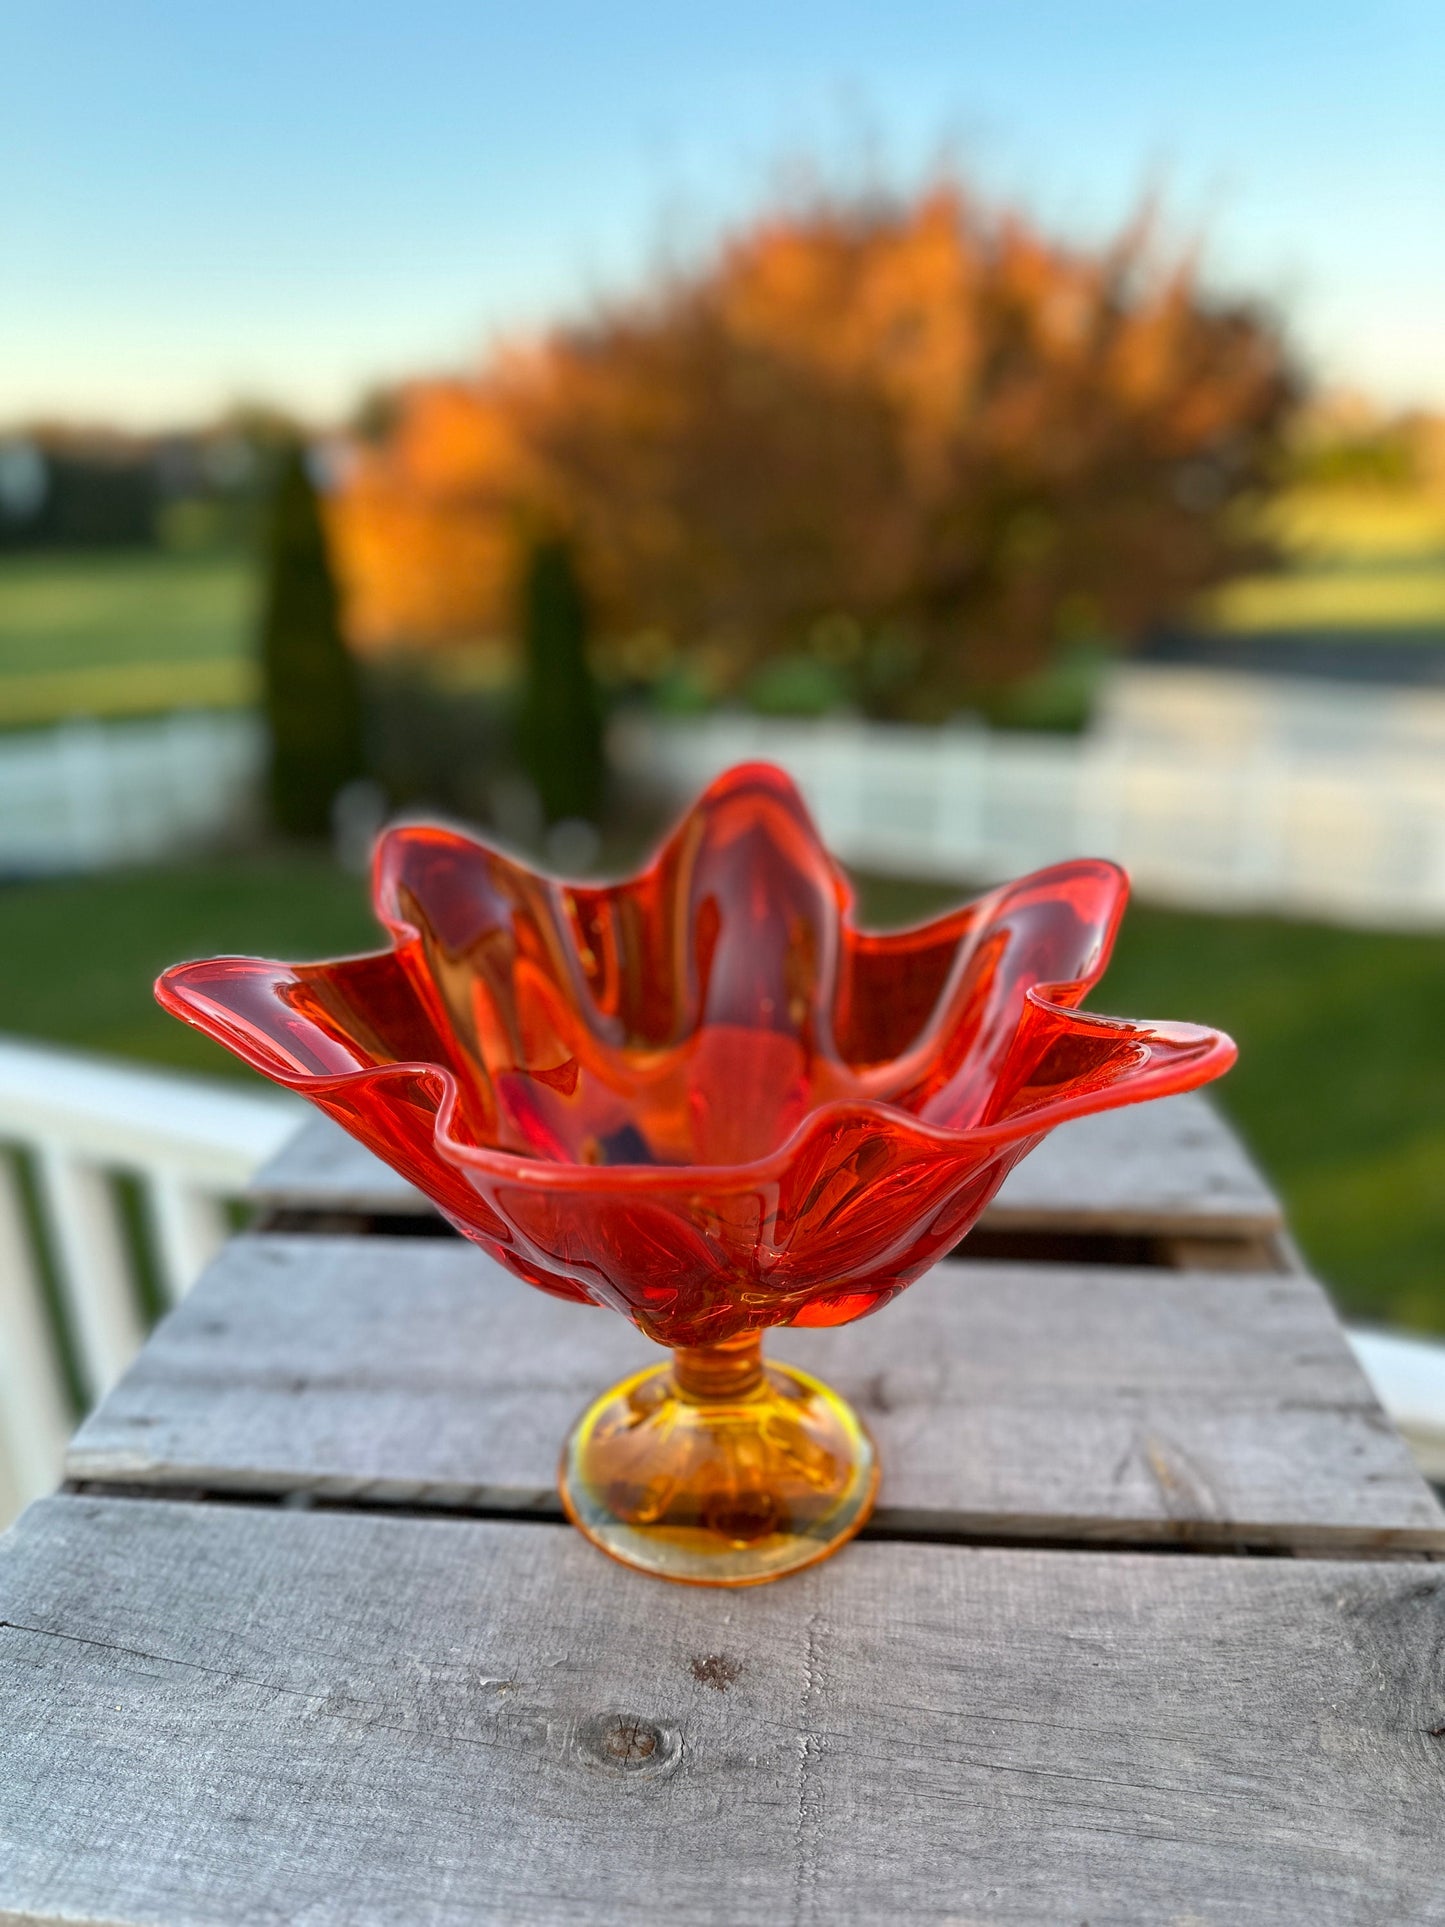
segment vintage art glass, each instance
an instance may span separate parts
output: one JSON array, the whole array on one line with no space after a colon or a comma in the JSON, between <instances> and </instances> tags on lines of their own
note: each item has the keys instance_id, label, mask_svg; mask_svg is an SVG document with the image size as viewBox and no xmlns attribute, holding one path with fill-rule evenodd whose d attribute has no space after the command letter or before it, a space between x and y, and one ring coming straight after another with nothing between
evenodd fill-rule
<instances>
[{"instance_id":1,"label":"vintage art glass","mask_svg":"<svg viewBox=\"0 0 1445 1927\"><path fill-rule=\"evenodd\" d=\"M673 1356L607 1392L581 1417L562 1454L561 1491L568 1514L590 1539L623 1562L679 1580L736 1585L767 1580L825 1557L865 1522L879 1477L871 1440L846 1403L804 1372L763 1362L760 1338L769 1327L843 1325L883 1306L961 1240L1014 1164L1058 1124L1089 1112L1196 1086L1228 1069L1235 1047L1208 1028L1107 1019L1077 1008L1103 971L1126 899L1124 873L1106 861L1070 861L1007 884L918 928L883 934L856 927L848 882L826 852L790 779L770 765L744 765L715 781L637 877L603 885L558 882L450 828L406 825L382 837L374 861L374 907L392 942L380 953L297 966L236 957L176 965L158 981L160 1002L273 1080L305 1095L428 1195L455 1226L539 1290L623 1313Z\"/></svg>"}]
</instances>

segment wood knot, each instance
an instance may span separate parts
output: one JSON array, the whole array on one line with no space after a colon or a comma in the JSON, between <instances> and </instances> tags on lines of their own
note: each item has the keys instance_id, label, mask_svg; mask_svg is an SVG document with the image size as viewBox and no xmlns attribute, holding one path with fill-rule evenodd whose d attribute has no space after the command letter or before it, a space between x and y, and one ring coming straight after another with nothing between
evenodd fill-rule
<instances>
[{"instance_id":1,"label":"wood knot","mask_svg":"<svg viewBox=\"0 0 1445 1927\"><path fill-rule=\"evenodd\" d=\"M740 1662L721 1653L694 1657L691 1662L691 1671L695 1681L723 1694L741 1676L742 1666Z\"/></svg>"},{"instance_id":2,"label":"wood knot","mask_svg":"<svg viewBox=\"0 0 1445 1927\"><path fill-rule=\"evenodd\" d=\"M656 1774L668 1770L676 1763L680 1748L677 1732L633 1713L616 1712L594 1716L579 1723L576 1736L577 1752L585 1764L624 1774Z\"/></svg>"},{"instance_id":3,"label":"wood knot","mask_svg":"<svg viewBox=\"0 0 1445 1927\"><path fill-rule=\"evenodd\" d=\"M617 1716L603 1735L603 1749L609 1757L627 1763L649 1759L656 1750L659 1736L655 1728L635 1716Z\"/></svg>"}]
</instances>

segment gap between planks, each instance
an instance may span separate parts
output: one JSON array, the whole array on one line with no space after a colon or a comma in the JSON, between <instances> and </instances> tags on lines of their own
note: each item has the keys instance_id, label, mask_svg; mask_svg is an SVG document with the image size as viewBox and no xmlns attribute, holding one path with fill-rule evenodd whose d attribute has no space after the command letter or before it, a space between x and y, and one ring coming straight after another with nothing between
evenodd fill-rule
<instances>
[{"instance_id":1,"label":"gap between planks","mask_svg":"<svg viewBox=\"0 0 1445 1927\"><path fill-rule=\"evenodd\" d=\"M1282 1273L1307 1269L1290 1239L1278 1231L1172 1234L1081 1226L1073 1229L983 1225L976 1226L945 1258L963 1263L1057 1263L1226 1272ZM462 1234L436 1214L289 1205L265 1208L248 1228L260 1235L333 1237L426 1238L462 1242Z\"/></svg>"},{"instance_id":2,"label":"gap between planks","mask_svg":"<svg viewBox=\"0 0 1445 1927\"><path fill-rule=\"evenodd\" d=\"M1184 1557L1233 1557L1431 1564L1445 1563L1445 1552L1411 1545L1343 1545L1326 1535L1313 1544L1297 1538L1289 1544L1240 1534L1226 1526L1203 1521L1189 1539L1102 1534L1069 1538L1048 1532L974 1530L896 1507L879 1506L857 1537L866 1541L979 1548L1114 1555L1121 1553ZM63 1481L56 1496L217 1505L257 1511L309 1512L425 1521L466 1519L490 1523L557 1526L572 1530L559 1501L530 1506L489 1505L465 1500L432 1506L417 1500L352 1494L340 1497L293 1490L282 1493L242 1486L148 1483L88 1479Z\"/></svg>"}]
</instances>

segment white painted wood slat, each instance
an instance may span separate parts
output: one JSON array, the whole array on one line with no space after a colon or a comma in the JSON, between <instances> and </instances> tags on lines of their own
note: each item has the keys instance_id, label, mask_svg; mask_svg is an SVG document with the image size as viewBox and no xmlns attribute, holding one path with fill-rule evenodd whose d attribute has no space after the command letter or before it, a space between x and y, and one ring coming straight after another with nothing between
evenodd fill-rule
<instances>
[{"instance_id":1,"label":"white painted wood slat","mask_svg":"<svg viewBox=\"0 0 1445 1927\"><path fill-rule=\"evenodd\" d=\"M8 1496L0 1485L0 1519L24 1500L50 1490L58 1480L71 1423L57 1350L45 1316L41 1282L13 1159L0 1152L0 1481L9 1486Z\"/></svg>"},{"instance_id":2,"label":"white painted wood slat","mask_svg":"<svg viewBox=\"0 0 1445 1927\"><path fill-rule=\"evenodd\" d=\"M99 1397L115 1382L139 1348L144 1331L135 1289L128 1241L114 1187L106 1171L72 1154L63 1144L52 1143L42 1146L37 1161L40 1196L86 1386L92 1397Z\"/></svg>"},{"instance_id":3,"label":"white painted wood slat","mask_svg":"<svg viewBox=\"0 0 1445 1927\"><path fill-rule=\"evenodd\" d=\"M220 1251L231 1229L229 1217L220 1199L196 1186L180 1172L162 1169L145 1179L144 1189L162 1284L170 1303L176 1302Z\"/></svg>"},{"instance_id":4,"label":"white painted wood slat","mask_svg":"<svg viewBox=\"0 0 1445 1927\"><path fill-rule=\"evenodd\" d=\"M143 1174L153 1169L177 1170L199 1187L220 1192L236 1191L282 1146L308 1111L301 1101L256 1082L254 1087L160 1070L108 1058L0 1036L0 1140L24 1144L52 1143L106 1168Z\"/></svg>"},{"instance_id":5,"label":"white painted wood slat","mask_svg":"<svg viewBox=\"0 0 1445 1927\"><path fill-rule=\"evenodd\" d=\"M1445 1484L1445 1344L1396 1332L1368 1329L1351 1329L1346 1334L1374 1391L1402 1433L1426 1476Z\"/></svg>"}]
</instances>

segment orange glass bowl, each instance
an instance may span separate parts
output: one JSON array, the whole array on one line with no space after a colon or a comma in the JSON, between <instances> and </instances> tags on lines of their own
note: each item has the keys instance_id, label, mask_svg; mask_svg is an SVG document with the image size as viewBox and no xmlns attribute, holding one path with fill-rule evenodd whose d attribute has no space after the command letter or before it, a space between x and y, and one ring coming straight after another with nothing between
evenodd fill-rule
<instances>
[{"instance_id":1,"label":"orange glass bowl","mask_svg":"<svg viewBox=\"0 0 1445 1927\"><path fill-rule=\"evenodd\" d=\"M770 765L742 765L716 780L637 877L598 885L559 882L447 827L405 826L382 836L374 858L373 905L392 942L380 953L300 966L230 957L176 965L158 980L160 1002L277 1083L304 1094L431 1198L452 1223L531 1285L563 1298L619 1310L674 1356L608 1392L581 1417L562 1455L561 1492L569 1516L600 1547L626 1563L673 1578L735 1586L770 1579L826 1556L865 1522L878 1481L872 1442L845 1403L806 1373L762 1362L761 1334L772 1325L841 1325L882 1307L962 1239L1015 1163L1067 1118L1203 1084L1234 1061L1233 1043L1208 1028L1101 1018L1076 1008L1103 971L1126 899L1126 876L1108 861L1073 860L1017 880L915 929L879 934L855 927L849 883L827 853L790 779Z\"/></svg>"}]
</instances>

